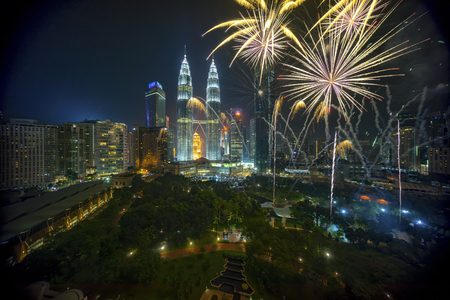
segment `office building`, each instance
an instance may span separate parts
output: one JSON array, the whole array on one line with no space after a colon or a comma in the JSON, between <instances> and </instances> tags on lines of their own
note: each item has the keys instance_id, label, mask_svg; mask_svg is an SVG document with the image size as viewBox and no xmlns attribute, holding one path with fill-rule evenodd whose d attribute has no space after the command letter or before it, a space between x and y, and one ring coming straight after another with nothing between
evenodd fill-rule
<instances>
[{"instance_id":1,"label":"office building","mask_svg":"<svg viewBox=\"0 0 450 300\"><path fill-rule=\"evenodd\" d=\"M11 119L10 123L0 124L0 165L1 173L0 188L18 188L34 186L44 186L51 182L50 180L54 179L56 167L55 164L49 164L48 168L44 167L46 162L50 162L51 158L55 161L56 152L55 141L55 135L56 127L51 125L46 125L38 124L36 120L20 119Z\"/></svg>"},{"instance_id":2,"label":"office building","mask_svg":"<svg viewBox=\"0 0 450 300\"><path fill-rule=\"evenodd\" d=\"M156 81L149 84L149 87L145 94L146 110L146 117L147 127L164 127L166 124L166 113L165 108L166 104L165 93L162 86L159 82Z\"/></svg>"},{"instance_id":3,"label":"office building","mask_svg":"<svg viewBox=\"0 0 450 300\"><path fill-rule=\"evenodd\" d=\"M242 124L242 115L239 109L231 109L231 113L232 117L231 122L231 162L242 162L243 158L243 147Z\"/></svg>"},{"instance_id":4,"label":"office building","mask_svg":"<svg viewBox=\"0 0 450 300\"><path fill-rule=\"evenodd\" d=\"M271 99L272 94L271 87L274 80L273 72L265 70L263 74L261 84L259 84L260 74L261 70L254 73L254 82L255 86L259 86L259 88L254 95L254 108L255 130L255 145L254 166L258 174L262 174L267 173L270 167L271 157L272 150L270 146L272 141L269 124L271 123L273 106Z\"/></svg>"},{"instance_id":5,"label":"office building","mask_svg":"<svg viewBox=\"0 0 450 300\"><path fill-rule=\"evenodd\" d=\"M178 79L177 104L177 161L188 161L193 159L193 107L188 107L187 103L193 94L192 81L189 65L185 53L181 66L180 73Z\"/></svg>"},{"instance_id":6,"label":"office building","mask_svg":"<svg viewBox=\"0 0 450 300\"><path fill-rule=\"evenodd\" d=\"M250 137L249 142L250 140L249 146L250 158L249 160L253 162L255 157L256 136L256 129L255 120L253 117L250 121Z\"/></svg>"},{"instance_id":7,"label":"office building","mask_svg":"<svg viewBox=\"0 0 450 300\"><path fill-rule=\"evenodd\" d=\"M218 72L213 59L209 70L207 82L206 98L207 102L206 109L206 158L210 160L221 160L220 137L220 124L219 120L220 112L220 93Z\"/></svg>"},{"instance_id":8,"label":"office building","mask_svg":"<svg viewBox=\"0 0 450 300\"><path fill-rule=\"evenodd\" d=\"M138 170L150 172L160 170L169 163L173 162L173 130L163 127L141 127L137 125L134 128L134 135L135 169Z\"/></svg>"}]
</instances>

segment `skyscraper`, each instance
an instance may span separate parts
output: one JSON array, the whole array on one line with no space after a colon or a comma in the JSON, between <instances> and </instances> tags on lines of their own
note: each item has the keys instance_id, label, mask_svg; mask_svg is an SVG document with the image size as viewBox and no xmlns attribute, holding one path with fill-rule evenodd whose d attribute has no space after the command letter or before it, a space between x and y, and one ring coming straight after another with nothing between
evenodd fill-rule
<instances>
[{"instance_id":1,"label":"skyscraper","mask_svg":"<svg viewBox=\"0 0 450 300\"><path fill-rule=\"evenodd\" d=\"M166 102L165 97L165 93L162 86L159 82L156 81L149 84L149 87L145 94L146 110L146 119L147 127L165 127L165 119L166 115L165 108Z\"/></svg>"},{"instance_id":2,"label":"skyscraper","mask_svg":"<svg viewBox=\"0 0 450 300\"><path fill-rule=\"evenodd\" d=\"M249 154L250 159L248 160L253 161L254 161L255 153L256 135L256 129L255 120L253 117L250 121L250 145L249 149L250 155Z\"/></svg>"},{"instance_id":3,"label":"skyscraper","mask_svg":"<svg viewBox=\"0 0 450 300\"><path fill-rule=\"evenodd\" d=\"M271 101L271 86L274 80L274 76L273 72L265 70L263 76L263 80L259 86L259 90L255 92L254 98L255 138L255 147L254 166L259 174L264 174L269 170L272 150L270 146L271 142L271 136L269 124L272 119L272 111L273 105ZM261 70L255 72L254 77L255 87L257 84Z\"/></svg>"},{"instance_id":4,"label":"skyscraper","mask_svg":"<svg viewBox=\"0 0 450 300\"><path fill-rule=\"evenodd\" d=\"M189 65L185 53L184 59L181 65L180 74L178 80L177 105L177 155L178 161L187 161L193 159L193 107L187 107L187 102L193 96L192 82Z\"/></svg>"},{"instance_id":5,"label":"skyscraper","mask_svg":"<svg viewBox=\"0 0 450 300\"><path fill-rule=\"evenodd\" d=\"M232 108L232 117L233 117L231 121L231 161L234 162L242 162L243 156L243 147L242 124L242 115L240 111L240 110L235 109L234 112Z\"/></svg>"},{"instance_id":6,"label":"skyscraper","mask_svg":"<svg viewBox=\"0 0 450 300\"><path fill-rule=\"evenodd\" d=\"M45 182L45 145L45 126L37 124L37 121L24 119L11 119L11 123L1 124L0 128L0 188L15 188L31 186L42 186Z\"/></svg>"},{"instance_id":7,"label":"skyscraper","mask_svg":"<svg viewBox=\"0 0 450 300\"><path fill-rule=\"evenodd\" d=\"M134 134L135 170L146 170L151 172L157 170L162 170L160 169L173 161L173 133L171 130L164 127L141 127L137 125L134 128Z\"/></svg>"},{"instance_id":8,"label":"skyscraper","mask_svg":"<svg viewBox=\"0 0 450 300\"><path fill-rule=\"evenodd\" d=\"M219 114L220 116L220 94L219 81L217 69L214 63L214 59L213 59L209 70L207 82L207 98L206 117L207 121L206 128L206 158L210 160L221 160L221 153L219 137L220 133Z\"/></svg>"}]
</instances>

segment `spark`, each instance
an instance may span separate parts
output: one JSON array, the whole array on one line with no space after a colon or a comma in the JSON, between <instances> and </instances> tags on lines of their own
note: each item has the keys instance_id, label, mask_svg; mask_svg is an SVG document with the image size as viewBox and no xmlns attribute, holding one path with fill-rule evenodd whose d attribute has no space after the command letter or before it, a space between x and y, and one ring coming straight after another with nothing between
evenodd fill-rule
<instances>
[{"instance_id":1,"label":"spark","mask_svg":"<svg viewBox=\"0 0 450 300\"><path fill-rule=\"evenodd\" d=\"M411 23L402 27L403 22L393 28L379 39L369 45L371 38L397 6L395 6L380 19L363 36L356 34L346 35L334 30L330 30L328 35L324 39L322 28L318 26L318 34L320 38L316 41L311 31L308 35L310 43L303 39L301 45L290 45L297 51L292 56L299 64L295 65L283 64L289 69L290 74L282 76L280 79L292 82L285 85L288 89L287 95L293 99L299 98L309 102L305 113L308 113L320 104L330 109L332 99L337 98L340 110L345 113L353 105L361 111L365 108L355 99L356 95L360 95L366 98L380 100L384 98L367 89L372 86L385 86L377 83L381 78L397 76L404 76L404 74L394 74L390 72L399 68L378 68L379 66L400 56L419 50L415 46L422 42L411 45L405 45L408 41L403 42L385 50L377 51L388 41ZM323 107L319 106L324 115Z\"/></svg>"},{"instance_id":2,"label":"spark","mask_svg":"<svg viewBox=\"0 0 450 300\"><path fill-rule=\"evenodd\" d=\"M203 112L206 113L206 109L204 103L197 98L193 97L189 99L187 103L187 107L195 109Z\"/></svg>"},{"instance_id":3,"label":"spark","mask_svg":"<svg viewBox=\"0 0 450 300\"><path fill-rule=\"evenodd\" d=\"M375 20L381 15L374 15L375 12L382 11L388 4L388 2L383 3L379 0L348 0L342 3L338 3L332 10L332 13L323 22L326 27L325 34L329 31L335 31L349 35L356 33L362 34L367 27L371 27L370 20Z\"/></svg>"},{"instance_id":4,"label":"spark","mask_svg":"<svg viewBox=\"0 0 450 300\"><path fill-rule=\"evenodd\" d=\"M300 100L294 103L296 104L293 105L293 109L292 118L302 109L306 108L306 105L304 101L302 100Z\"/></svg>"},{"instance_id":5,"label":"spark","mask_svg":"<svg viewBox=\"0 0 450 300\"><path fill-rule=\"evenodd\" d=\"M349 150L353 150L353 146L351 141L349 140L344 140L336 146L336 151L341 153L340 154L341 158L345 158L347 157L346 154L347 154Z\"/></svg>"},{"instance_id":6,"label":"spark","mask_svg":"<svg viewBox=\"0 0 450 300\"><path fill-rule=\"evenodd\" d=\"M223 126L228 127L230 127L230 122L228 118L224 112L221 112L220 115L220 120Z\"/></svg>"},{"instance_id":7,"label":"spark","mask_svg":"<svg viewBox=\"0 0 450 300\"><path fill-rule=\"evenodd\" d=\"M297 44L299 41L288 27L290 22L288 15L293 9L302 4L305 0L290 1L272 1L268 6L264 0L234 0L239 4L247 9L247 17L240 13L241 19L228 21L215 26L203 34L203 36L213 30L220 28L235 29L236 31L223 40L210 54L207 59L219 48L231 41L237 43L234 47L236 53L230 64L230 68L236 58L240 57L253 68L263 70L271 66L284 55L288 46L286 42L291 38ZM260 85L263 72L260 72Z\"/></svg>"}]
</instances>

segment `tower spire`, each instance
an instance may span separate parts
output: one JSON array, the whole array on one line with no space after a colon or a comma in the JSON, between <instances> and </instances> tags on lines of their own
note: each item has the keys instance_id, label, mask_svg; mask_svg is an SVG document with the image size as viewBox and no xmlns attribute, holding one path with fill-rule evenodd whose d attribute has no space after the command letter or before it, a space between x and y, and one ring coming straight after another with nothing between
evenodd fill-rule
<instances>
[{"instance_id":1,"label":"tower spire","mask_svg":"<svg viewBox=\"0 0 450 300\"><path fill-rule=\"evenodd\" d=\"M184 57L186 57L186 45L184 45Z\"/></svg>"}]
</instances>

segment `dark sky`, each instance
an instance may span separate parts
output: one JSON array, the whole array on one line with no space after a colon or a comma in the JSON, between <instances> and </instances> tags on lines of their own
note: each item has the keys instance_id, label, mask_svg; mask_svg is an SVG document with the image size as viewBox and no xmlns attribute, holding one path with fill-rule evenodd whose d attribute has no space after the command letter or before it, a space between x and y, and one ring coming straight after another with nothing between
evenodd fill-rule
<instances>
[{"instance_id":1,"label":"dark sky","mask_svg":"<svg viewBox=\"0 0 450 300\"><path fill-rule=\"evenodd\" d=\"M144 103L144 94L149 82L160 81L166 93L167 106L166 110L171 122L176 124L176 85L185 45L194 85L194 96L205 97L207 73L211 62L205 60L209 53L226 35L221 29L202 37L203 33L215 25L228 20L239 17L238 11L245 13L244 9L231 0L217 0L203 1L193 0L151 1L87 0L73 1L29 1L15 1L11 9L2 11L2 41L0 91L1 109L5 122L12 118L24 118L37 119L40 123L61 124L68 121L81 121L86 118L93 119L106 119L126 123L130 128L135 123L145 126ZM409 0L403 2L397 15L393 15L385 25L396 25L405 14L415 11L420 14L430 9L428 14L399 35L392 43L407 39L418 40L430 37L433 42L424 43L421 50L412 55L404 56L395 62L407 76L391 83L396 100L399 104L425 85L436 91L442 88L433 101L441 102L448 98L448 42L448 33L444 27L448 5L442 6L441 1ZM251 111L250 94L239 94L237 86L241 83L236 78L241 72L238 67L227 68L231 59L229 50L224 49L217 52L215 58L221 83L222 108L237 107L246 108L247 116ZM445 44L437 42L441 39Z\"/></svg>"}]
</instances>

